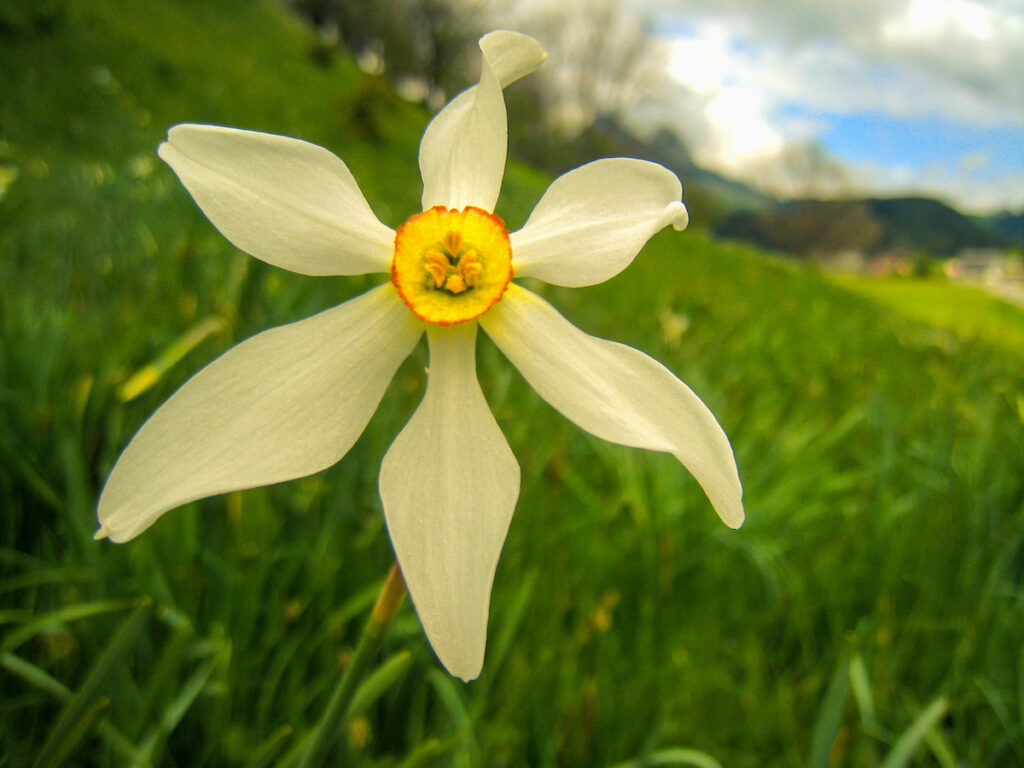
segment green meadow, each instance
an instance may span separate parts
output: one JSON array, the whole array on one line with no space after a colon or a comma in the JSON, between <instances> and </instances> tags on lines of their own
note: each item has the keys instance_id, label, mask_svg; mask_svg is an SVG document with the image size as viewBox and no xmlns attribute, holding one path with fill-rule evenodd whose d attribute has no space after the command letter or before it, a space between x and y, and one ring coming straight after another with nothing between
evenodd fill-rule
<instances>
[{"instance_id":1,"label":"green meadow","mask_svg":"<svg viewBox=\"0 0 1024 768\"><path fill-rule=\"evenodd\" d=\"M1024 357L1024 308L1004 301L993 301L990 295L978 287L952 283L940 277L914 278L898 277L867 278L843 275L835 278L838 283L904 316L933 325L965 340L976 340L1005 349L1019 358Z\"/></svg>"},{"instance_id":2,"label":"green meadow","mask_svg":"<svg viewBox=\"0 0 1024 768\"><path fill-rule=\"evenodd\" d=\"M522 467L521 496L495 580L484 674L470 685L446 675L428 646L411 605L403 605L345 717L329 764L343 766L859 767L1023 765L1024 757L1024 319L983 300L985 333L960 332L976 315L964 308L948 325L868 299L814 271L692 231L656 236L628 270L603 285L577 290L534 286L584 331L637 346L668 365L706 401L731 436L744 485L747 522L738 532L722 526L694 480L671 457L609 445L580 431L542 401L482 334L478 368L486 396ZM116 457L138 427L190 375L242 338L337 304L381 279L296 276L239 253L214 230L154 150L173 123L205 122L277 132L321 143L345 159L381 220L395 227L416 211L421 191L415 153L428 116L337 53L329 63L310 32L270 1L17 0L0 6L0 519L0 766L294 766L315 728L393 559L376 488L380 459L424 393L425 343L400 370L364 435L340 464L311 478L191 503L124 546L94 541L96 497ZM511 228L521 225L551 179L512 160L498 209Z\"/></svg>"}]
</instances>

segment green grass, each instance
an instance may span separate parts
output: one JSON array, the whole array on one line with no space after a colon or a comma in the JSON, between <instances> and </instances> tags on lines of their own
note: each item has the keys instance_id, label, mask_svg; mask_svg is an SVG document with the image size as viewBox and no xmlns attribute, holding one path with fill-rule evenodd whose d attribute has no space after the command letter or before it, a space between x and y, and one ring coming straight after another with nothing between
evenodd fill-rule
<instances>
[{"instance_id":1,"label":"green grass","mask_svg":"<svg viewBox=\"0 0 1024 768\"><path fill-rule=\"evenodd\" d=\"M961 341L977 340L1006 350L1024 359L1024 309L997 298L979 288L952 283L938 277L926 278L893 277L883 278L868 278L852 276L835 277L837 283L891 310L896 317L905 317L952 333Z\"/></svg>"},{"instance_id":2,"label":"green grass","mask_svg":"<svg viewBox=\"0 0 1024 768\"><path fill-rule=\"evenodd\" d=\"M1003 334L969 343L892 313L809 271L691 232L664 232L618 278L585 290L546 289L545 294L584 330L644 348L682 376L710 405L734 440L749 518L738 533L722 527L694 481L669 457L611 446L580 432L543 403L485 339L480 342L480 373L486 394L523 468L522 496L496 578L484 674L466 686L441 671L408 604L393 623L380 662L390 682L344 732L337 760L340 765L633 766L1001 766L1024 762L1024 368ZM153 151L171 123L203 120L286 133L322 143L345 158L380 216L394 225L417 209L416 146L427 117L339 58L330 70L310 64L311 37L271 3L177 0L154 4L85 0L0 10L0 66L13 85L0 104L0 164L13 173L0 214L0 766L40 764L242 766L279 765L313 728L392 559L375 485L381 457L423 394L424 349L404 365L363 437L339 465L308 479L189 504L126 546L93 542L96 494L118 453L142 421L188 376L231 344L261 329L317 311L366 289L370 279L315 279L284 273L238 253L215 232ZM522 222L548 180L512 163L499 209L512 226Z\"/></svg>"}]
</instances>

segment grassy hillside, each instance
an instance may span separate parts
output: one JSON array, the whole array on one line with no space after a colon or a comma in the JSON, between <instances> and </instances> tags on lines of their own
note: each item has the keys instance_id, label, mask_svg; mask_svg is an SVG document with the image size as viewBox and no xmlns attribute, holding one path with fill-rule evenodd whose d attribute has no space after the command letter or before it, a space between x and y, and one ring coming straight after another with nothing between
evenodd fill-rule
<instances>
[{"instance_id":1,"label":"grassy hillside","mask_svg":"<svg viewBox=\"0 0 1024 768\"><path fill-rule=\"evenodd\" d=\"M695 482L669 457L611 446L579 432L539 399L485 338L480 344L480 374L488 398L523 468L522 495L495 582L487 660L480 680L466 686L441 671L408 604L388 632L380 674L347 720L335 764L369 766L902 766L1012 765L1024 759L1024 365L998 343L938 343L933 327L902 319L806 270L692 232L663 232L628 271L605 284L584 290L546 289L546 296L586 331L642 347L677 372L711 405L735 443L749 521L738 533L721 527ZM236 0L52 1L0 8L0 67L11 84L0 102L0 163L9 181L0 211L0 764L257 766L289 764L320 715L392 558L375 486L380 459L423 393L424 349L403 366L365 434L341 464L308 479L189 504L128 545L93 542L96 494L118 453L142 421L190 374L240 338L337 303L371 285L370 278L309 278L282 272L237 252L215 232L153 151L171 123L207 121L286 133L324 144L345 158L380 217L394 225L417 210L416 147L427 118L339 56L329 69L312 64L310 34L270 3ZM513 227L522 222L548 180L513 162L498 210Z\"/></svg>"},{"instance_id":2,"label":"grassy hillside","mask_svg":"<svg viewBox=\"0 0 1024 768\"><path fill-rule=\"evenodd\" d=\"M927 323L951 334L944 343L940 333L936 335L937 343L957 344L978 342L1002 349L1020 359L1024 359L1024 309L997 298L980 288L953 283L941 278L905 278L901 277L871 278L849 275L836 275L833 279L839 284L886 307L896 315Z\"/></svg>"}]
</instances>

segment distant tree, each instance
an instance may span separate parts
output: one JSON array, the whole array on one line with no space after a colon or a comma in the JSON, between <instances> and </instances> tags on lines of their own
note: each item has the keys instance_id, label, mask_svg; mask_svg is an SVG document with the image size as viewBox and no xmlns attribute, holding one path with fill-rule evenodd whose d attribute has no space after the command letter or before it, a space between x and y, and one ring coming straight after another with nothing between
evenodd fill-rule
<instances>
[{"instance_id":1,"label":"distant tree","mask_svg":"<svg viewBox=\"0 0 1024 768\"><path fill-rule=\"evenodd\" d=\"M640 103L657 96L658 85L664 78L664 62L653 44L647 20L633 10L626 10L620 0L564 0L558 3L521 1L507 11L504 18L518 29L539 38L550 55L548 69L544 78L527 83L525 87L535 91L544 109L545 121L566 137L576 136L598 121L606 119L618 120Z\"/></svg>"},{"instance_id":2,"label":"distant tree","mask_svg":"<svg viewBox=\"0 0 1024 768\"><path fill-rule=\"evenodd\" d=\"M797 256L829 255L849 250L872 254L877 251L885 233L863 199L825 201L815 200L791 201L769 211L739 213L726 220L718 229L719 233L729 237L737 237Z\"/></svg>"},{"instance_id":3,"label":"distant tree","mask_svg":"<svg viewBox=\"0 0 1024 768\"><path fill-rule=\"evenodd\" d=\"M359 56L373 56L392 81L415 79L421 81L425 101L436 106L465 84L466 59L471 56L477 39L484 30L484 13L491 0L291 0L292 6L318 28L337 36L339 42Z\"/></svg>"}]
</instances>

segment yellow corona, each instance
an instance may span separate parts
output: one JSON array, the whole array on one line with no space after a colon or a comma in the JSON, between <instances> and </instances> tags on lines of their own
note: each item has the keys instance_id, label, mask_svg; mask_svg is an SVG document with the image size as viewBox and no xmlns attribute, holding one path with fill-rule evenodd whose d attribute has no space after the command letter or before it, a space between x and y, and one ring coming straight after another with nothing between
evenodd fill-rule
<instances>
[{"instance_id":1,"label":"yellow corona","mask_svg":"<svg viewBox=\"0 0 1024 768\"><path fill-rule=\"evenodd\" d=\"M405 303L417 317L427 322L443 325L451 325L475 319L487 312L503 295L512 276L511 247L507 231L502 220L493 214L471 205L458 210L435 206L412 217L396 231L394 256L391 269L391 279Z\"/></svg>"}]
</instances>

